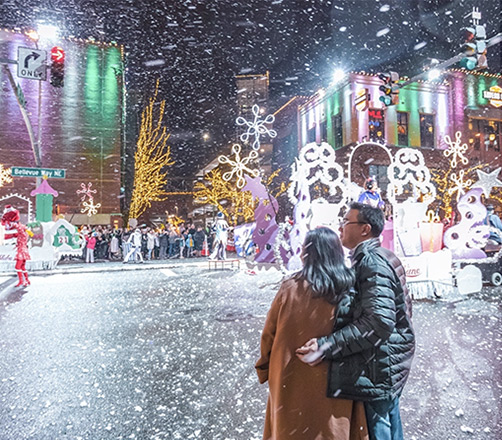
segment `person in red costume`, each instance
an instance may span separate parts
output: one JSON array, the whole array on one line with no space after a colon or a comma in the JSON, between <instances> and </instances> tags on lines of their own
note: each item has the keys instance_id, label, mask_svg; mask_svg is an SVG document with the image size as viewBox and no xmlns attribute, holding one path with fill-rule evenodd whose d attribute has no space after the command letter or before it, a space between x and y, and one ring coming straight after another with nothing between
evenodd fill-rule
<instances>
[{"instance_id":1,"label":"person in red costume","mask_svg":"<svg viewBox=\"0 0 502 440\"><path fill-rule=\"evenodd\" d=\"M6 205L1 221L1 222L5 229L5 239L13 238L17 238L17 245L16 243L17 252L15 258L16 262L15 269L18 275L19 281L16 287L30 285L28 274L26 268L26 261L31 259L29 254L27 245L28 239L28 232L25 225L19 222L20 218L19 211L10 205Z\"/></svg>"}]
</instances>

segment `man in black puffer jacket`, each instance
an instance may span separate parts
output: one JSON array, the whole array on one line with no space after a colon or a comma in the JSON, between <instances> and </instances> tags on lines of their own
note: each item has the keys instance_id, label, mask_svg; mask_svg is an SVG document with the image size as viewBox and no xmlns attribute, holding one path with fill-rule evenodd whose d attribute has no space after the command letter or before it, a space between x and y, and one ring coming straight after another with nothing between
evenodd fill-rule
<instances>
[{"instance_id":1,"label":"man in black puffer jacket","mask_svg":"<svg viewBox=\"0 0 502 440\"><path fill-rule=\"evenodd\" d=\"M415 339L411 319L411 302L406 285L404 268L398 258L390 251L381 247L379 237L384 227L384 216L380 209L353 202L340 228L342 245L352 250L351 258L356 275L356 294L341 299L338 305L334 331L331 335L317 339L313 339L297 350L297 356L304 362L314 366L325 358L331 360L328 388L328 397L365 401L370 440L402 440L403 436L399 408L399 398L408 377L415 348Z\"/></svg>"}]
</instances>

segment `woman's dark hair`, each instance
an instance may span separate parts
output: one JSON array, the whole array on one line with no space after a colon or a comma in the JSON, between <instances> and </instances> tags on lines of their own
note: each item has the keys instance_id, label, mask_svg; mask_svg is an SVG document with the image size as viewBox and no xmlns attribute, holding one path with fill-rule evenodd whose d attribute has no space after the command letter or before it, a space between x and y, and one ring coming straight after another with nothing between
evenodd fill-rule
<instances>
[{"instance_id":1,"label":"woman's dark hair","mask_svg":"<svg viewBox=\"0 0 502 440\"><path fill-rule=\"evenodd\" d=\"M304 268L296 275L307 281L310 285L315 297L321 297L332 303L336 303L338 297L352 288L355 281L355 276L352 270L345 265L343 248L337 234L332 230L326 227L321 227L316 229L309 231L306 236L303 248L303 258Z\"/></svg>"}]
</instances>

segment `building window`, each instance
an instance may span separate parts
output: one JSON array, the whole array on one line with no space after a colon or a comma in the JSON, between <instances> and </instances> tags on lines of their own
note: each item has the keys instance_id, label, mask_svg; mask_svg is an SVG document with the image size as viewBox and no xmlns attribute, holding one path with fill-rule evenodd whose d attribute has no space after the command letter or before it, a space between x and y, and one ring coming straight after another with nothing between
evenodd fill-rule
<instances>
[{"instance_id":1,"label":"building window","mask_svg":"<svg viewBox=\"0 0 502 440\"><path fill-rule=\"evenodd\" d=\"M430 114L420 114L420 129L421 147L435 148L435 141L434 143L435 136L434 119L434 115Z\"/></svg>"},{"instance_id":2,"label":"building window","mask_svg":"<svg viewBox=\"0 0 502 440\"><path fill-rule=\"evenodd\" d=\"M481 127L480 120L474 120L470 119L468 125L470 133L469 141L469 145L475 150L480 150L481 140Z\"/></svg>"},{"instance_id":3,"label":"building window","mask_svg":"<svg viewBox=\"0 0 502 440\"><path fill-rule=\"evenodd\" d=\"M327 142L327 123L328 122L324 121L320 123L320 128L321 142Z\"/></svg>"},{"instance_id":4,"label":"building window","mask_svg":"<svg viewBox=\"0 0 502 440\"><path fill-rule=\"evenodd\" d=\"M308 129L307 134L307 143L317 142L316 141L316 129L315 124L312 128Z\"/></svg>"},{"instance_id":5,"label":"building window","mask_svg":"<svg viewBox=\"0 0 502 440\"><path fill-rule=\"evenodd\" d=\"M343 135L342 116L341 111L339 114L332 116L332 126L334 143L334 147L337 148L341 148L343 145Z\"/></svg>"},{"instance_id":6,"label":"building window","mask_svg":"<svg viewBox=\"0 0 502 440\"><path fill-rule=\"evenodd\" d=\"M384 141L385 137L385 130L384 111L381 109L369 109L368 113L369 119L369 139L373 141Z\"/></svg>"},{"instance_id":7,"label":"building window","mask_svg":"<svg viewBox=\"0 0 502 440\"><path fill-rule=\"evenodd\" d=\"M408 137L408 113L404 112L397 112L397 123L398 145L407 147L409 142Z\"/></svg>"},{"instance_id":8,"label":"building window","mask_svg":"<svg viewBox=\"0 0 502 440\"><path fill-rule=\"evenodd\" d=\"M386 192L388 187L389 181L387 173L388 165L369 165L369 177L374 177L376 180L379 188L382 192Z\"/></svg>"},{"instance_id":9,"label":"building window","mask_svg":"<svg viewBox=\"0 0 502 440\"><path fill-rule=\"evenodd\" d=\"M500 151L500 145L502 141L502 123L498 121L494 121L477 119L471 119L469 122L469 132L470 130L469 144L476 150L481 150L481 148L485 151L493 150L494 151Z\"/></svg>"}]
</instances>

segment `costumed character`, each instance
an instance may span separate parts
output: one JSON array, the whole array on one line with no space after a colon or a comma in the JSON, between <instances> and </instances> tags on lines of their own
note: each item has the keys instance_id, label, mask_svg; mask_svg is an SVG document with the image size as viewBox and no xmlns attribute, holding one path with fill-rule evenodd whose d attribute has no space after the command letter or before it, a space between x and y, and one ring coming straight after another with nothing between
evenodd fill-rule
<instances>
[{"instance_id":1,"label":"costumed character","mask_svg":"<svg viewBox=\"0 0 502 440\"><path fill-rule=\"evenodd\" d=\"M213 251L209 258L211 259L226 260L226 248L228 240L228 232L229 226L227 222L224 217L223 213L219 212L217 215L217 217L214 228L215 228L215 237L213 245Z\"/></svg>"},{"instance_id":2,"label":"costumed character","mask_svg":"<svg viewBox=\"0 0 502 440\"><path fill-rule=\"evenodd\" d=\"M130 250L126 253L124 258L123 263L127 263L131 256L134 262L136 259L137 254L143 264L143 257L141 252L142 242L142 235L140 229L136 229L130 236L127 242L130 244Z\"/></svg>"},{"instance_id":3,"label":"costumed character","mask_svg":"<svg viewBox=\"0 0 502 440\"><path fill-rule=\"evenodd\" d=\"M15 287L31 285L30 284L26 267L26 261L31 259L28 250L28 237L30 233L27 229L25 225L19 222L20 218L19 211L10 205L6 205L3 214L1 221L2 224L5 228L5 239L17 238L16 247L17 250L15 258L16 263L15 268L19 281Z\"/></svg>"},{"instance_id":4,"label":"costumed character","mask_svg":"<svg viewBox=\"0 0 502 440\"><path fill-rule=\"evenodd\" d=\"M485 219L484 224L490 226L490 234L489 238L493 243L498 245L502 244L502 222L498 215L494 213L494 207L495 206L491 205L486 206L487 214Z\"/></svg>"},{"instance_id":5,"label":"costumed character","mask_svg":"<svg viewBox=\"0 0 502 440\"><path fill-rule=\"evenodd\" d=\"M378 186L375 178L371 177L366 180L365 185L365 191L359 196L358 203L368 204L373 207L377 207L381 209L385 208L385 204L382 199L378 190Z\"/></svg>"}]
</instances>

